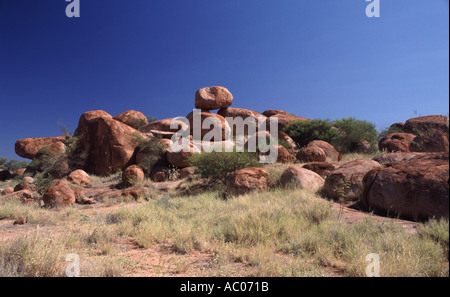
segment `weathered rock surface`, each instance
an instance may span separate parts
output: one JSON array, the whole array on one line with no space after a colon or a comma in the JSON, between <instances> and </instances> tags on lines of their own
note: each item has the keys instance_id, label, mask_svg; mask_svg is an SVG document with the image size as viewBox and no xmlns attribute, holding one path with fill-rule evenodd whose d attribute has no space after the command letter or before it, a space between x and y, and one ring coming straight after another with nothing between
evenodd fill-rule
<instances>
[{"instance_id":1,"label":"weathered rock surface","mask_svg":"<svg viewBox=\"0 0 450 297\"><path fill-rule=\"evenodd\" d=\"M248 136L249 134L253 134L257 131L259 124L259 120L267 120L267 117L257 112L245 109L239 108L227 108L218 110L218 114L227 119L232 119L237 124L241 118L245 123L250 123L252 124L243 126L244 129L242 131L238 131L236 125L231 125L230 121L229 124L232 130L234 136L238 135L243 135ZM267 125L267 121L262 128L266 129Z\"/></svg>"},{"instance_id":2,"label":"weathered rock surface","mask_svg":"<svg viewBox=\"0 0 450 297\"><path fill-rule=\"evenodd\" d=\"M394 152L410 152L410 146L413 141L417 136L417 135L409 133L392 133L382 138L379 142L379 150L381 151Z\"/></svg>"},{"instance_id":3,"label":"weathered rock surface","mask_svg":"<svg viewBox=\"0 0 450 297\"><path fill-rule=\"evenodd\" d=\"M267 179L268 175L268 169L261 167L255 167L251 168L246 168L235 172L228 182L226 191L228 195L236 196L248 193L252 191L262 191L268 189L268 183Z\"/></svg>"},{"instance_id":4,"label":"weathered rock surface","mask_svg":"<svg viewBox=\"0 0 450 297\"><path fill-rule=\"evenodd\" d=\"M27 223L27 217L25 216L21 216L20 218L16 219L13 223L13 225L23 225Z\"/></svg>"},{"instance_id":5,"label":"weathered rock surface","mask_svg":"<svg viewBox=\"0 0 450 297\"><path fill-rule=\"evenodd\" d=\"M412 133L418 135L423 134L421 133L426 133L432 129L436 129L441 131L445 133L449 133L449 117L438 115L429 115L431 116L426 116L409 119L405 124L403 128L404 132Z\"/></svg>"},{"instance_id":6,"label":"weathered rock surface","mask_svg":"<svg viewBox=\"0 0 450 297\"><path fill-rule=\"evenodd\" d=\"M430 218L434 218L449 217L449 164L448 160L436 159L428 159L418 159L408 162L403 162L390 164L382 168L375 169L369 172L364 179L364 194L362 198L363 205L393 215L400 216L416 220L426 220Z\"/></svg>"},{"instance_id":7,"label":"weathered rock surface","mask_svg":"<svg viewBox=\"0 0 450 297\"><path fill-rule=\"evenodd\" d=\"M73 191L68 184L61 180L54 180L54 181L47 191L43 194L43 200L46 207L54 208L71 206L75 204L76 200L75 195Z\"/></svg>"},{"instance_id":8,"label":"weathered rock surface","mask_svg":"<svg viewBox=\"0 0 450 297\"><path fill-rule=\"evenodd\" d=\"M23 158L30 159L34 159L40 150L45 147L49 147L53 153L58 152L64 151L65 147L64 142L71 137L65 136L61 136L59 137L35 138L19 139L15 144L15 150L16 154Z\"/></svg>"},{"instance_id":9,"label":"weathered rock surface","mask_svg":"<svg viewBox=\"0 0 450 297\"><path fill-rule=\"evenodd\" d=\"M173 146L168 149L166 153L167 159L170 165L180 169L190 166L189 158L192 154L201 153L201 148L191 138L189 144L184 145L180 142L177 143L178 147Z\"/></svg>"},{"instance_id":10,"label":"weathered rock surface","mask_svg":"<svg viewBox=\"0 0 450 297\"><path fill-rule=\"evenodd\" d=\"M124 112L114 117L114 119L119 121L137 130L148 124L148 120L146 116L142 113L137 111L131 110Z\"/></svg>"},{"instance_id":11,"label":"weathered rock surface","mask_svg":"<svg viewBox=\"0 0 450 297\"><path fill-rule=\"evenodd\" d=\"M290 137L285 133L281 131L279 131L278 136L279 141L283 141L284 143L284 145L288 145L286 148L290 150L293 150L297 148L297 146L291 137Z\"/></svg>"},{"instance_id":12,"label":"weathered rock surface","mask_svg":"<svg viewBox=\"0 0 450 297\"><path fill-rule=\"evenodd\" d=\"M232 105L233 101L233 96L226 88L218 86L214 86L212 87L208 87L200 89L196 92L195 99L195 107L198 109L212 110L226 108Z\"/></svg>"},{"instance_id":13,"label":"weathered rock surface","mask_svg":"<svg viewBox=\"0 0 450 297\"><path fill-rule=\"evenodd\" d=\"M309 121L311 120L303 117L299 117L291 115L278 114L270 117L270 119L275 118L277 118L278 122L278 127L279 131L281 131L289 124L293 122L300 121Z\"/></svg>"},{"instance_id":14,"label":"weathered rock surface","mask_svg":"<svg viewBox=\"0 0 450 297\"><path fill-rule=\"evenodd\" d=\"M413 152L449 152L449 141L447 137L443 132L439 130L433 129L428 133L418 136L414 138L410 145L410 150Z\"/></svg>"},{"instance_id":15,"label":"weathered rock surface","mask_svg":"<svg viewBox=\"0 0 450 297\"><path fill-rule=\"evenodd\" d=\"M330 162L337 162L341 161L342 157L340 153L329 143L325 141L319 140L314 140L316 141L311 141L308 145L308 147L317 147L321 148L324 152L327 158Z\"/></svg>"},{"instance_id":16,"label":"weathered rock surface","mask_svg":"<svg viewBox=\"0 0 450 297\"><path fill-rule=\"evenodd\" d=\"M322 177L328 177L336 168L336 166L332 164L325 162L312 162L303 165L303 168L310 170L318 174Z\"/></svg>"},{"instance_id":17,"label":"weathered rock surface","mask_svg":"<svg viewBox=\"0 0 450 297\"><path fill-rule=\"evenodd\" d=\"M327 157L324 151L324 150L319 147L313 147L315 146L309 147L310 146L302 148L297 154L296 157L300 162L306 162L304 163L311 162L325 162Z\"/></svg>"},{"instance_id":18,"label":"weathered rock surface","mask_svg":"<svg viewBox=\"0 0 450 297\"><path fill-rule=\"evenodd\" d=\"M14 193L14 188L10 187L5 188L7 189L3 189L1 193L3 196L8 195Z\"/></svg>"},{"instance_id":19,"label":"weathered rock surface","mask_svg":"<svg viewBox=\"0 0 450 297\"><path fill-rule=\"evenodd\" d=\"M145 176L144 172L142 168L136 165L132 165L132 166L127 167L124 171L122 175L122 180L125 185L133 185L139 182L144 180Z\"/></svg>"},{"instance_id":20,"label":"weathered rock surface","mask_svg":"<svg viewBox=\"0 0 450 297\"><path fill-rule=\"evenodd\" d=\"M386 153L379 156L374 157L373 160L381 164L395 163L404 162L409 162L421 159L432 159L449 160L449 153L427 153L413 152L411 153Z\"/></svg>"},{"instance_id":21,"label":"weathered rock surface","mask_svg":"<svg viewBox=\"0 0 450 297\"><path fill-rule=\"evenodd\" d=\"M300 188L315 191L319 190L323 186L325 181L321 176L314 172L310 170L303 168L299 166L292 166L284 171L281 177L280 182L284 187L292 185L297 186Z\"/></svg>"},{"instance_id":22,"label":"weathered rock surface","mask_svg":"<svg viewBox=\"0 0 450 297\"><path fill-rule=\"evenodd\" d=\"M176 118L169 118L161 120L154 121L139 129L139 131L146 134L150 133L155 136L160 137L167 139L171 139L176 132L181 131L189 130L189 126L184 122ZM175 128L171 128L171 125L174 125Z\"/></svg>"},{"instance_id":23,"label":"weathered rock surface","mask_svg":"<svg viewBox=\"0 0 450 297\"><path fill-rule=\"evenodd\" d=\"M87 186L90 184L91 180L89 175L84 171L80 169L78 169L69 174L68 179L70 181L75 184L83 186Z\"/></svg>"},{"instance_id":24,"label":"weathered rock surface","mask_svg":"<svg viewBox=\"0 0 450 297\"><path fill-rule=\"evenodd\" d=\"M293 157L289 151L281 145L278 145L278 153L277 162L280 163L289 163L292 161Z\"/></svg>"},{"instance_id":25,"label":"weathered rock surface","mask_svg":"<svg viewBox=\"0 0 450 297\"><path fill-rule=\"evenodd\" d=\"M351 162L346 163L335 170L327 177L323 190L324 194L329 197L336 200L343 198L339 196L337 189L343 186L343 183L348 183L349 188L346 192L345 199L347 201L358 200L361 198L363 190L363 179L366 174L370 171L381 167L381 164L372 160L356 160Z\"/></svg>"},{"instance_id":26,"label":"weathered rock surface","mask_svg":"<svg viewBox=\"0 0 450 297\"><path fill-rule=\"evenodd\" d=\"M34 198L32 192L28 190L20 190L22 191L13 192L9 192L5 194L0 198L5 200L10 199L15 199L20 200L23 204L34 203Z\"/></svg>"},{"instance_id":27,"label":"weathered rock surface","mask_svg":"<svg viewBox=\"0 0 450 297\"><path fill-rule=\"evenodd\" d=\"M89 173L93 173L102 176L109 175L121 170L134 163L134 155L135 149L138 144L135 140L137 136L144 138L147 137L133 128L123 123L113 119L110 115L103 111L91 111L83 114L80 119L78 127L74 135L79 138L78 143L79 149L87 154L86 163L84 170Z\"/></svg>"},{"instance_id":28,"label":"weathered rock surface","mask_svg":"<svg viewBox=\"0 0 450 297\"><path fill-rule=\"evenodd\" d=\"M37 186L33 184L27 182L23 182L15 186L14 191L15 192L21 191L24 190L28 190L33 192L37 192L38 190Z\"/></svg>"},{"instance_id":29,"label":"weathered rock surface","mask_svg":"<svg viewBox=\"0 0 450 297\"><path fill-rule=\"evenodd\" d=\"M181 179L188 178L194 175L196 170L195 169L194 167L187 167L182 169L181 169L179 174Z\"/></svg>"},{"instance_id":30,"label":"weathered rock surface","mask_svg":"<svg viewBox=\"0 0 450 297\"><path fill-rule=\"evenodd\" d=\"M289 113L285 111L281 110L267 110L262 113L262 114L268 117L270 117L276 115L289 115Z\"/></svg>"},{"instance_id":31,"label":"weathered rock surface","mask_svg":"<svg viewBox=\"0 0 450 297\"><path fill-rule=\"evenodd\" d=\"M23 182L27 182L28 183L33 184L35 180L34 179L34 178L30 176L26 176L22 178Z\"/></svg>"},{"instance_id":32,"label":"weathered rock surface","mask_svg":"<svg viewBox=\"0 0 450 297\"><path fill-rule=\"evenodd\" d=\"M198 118L200 119L197 123L194 117L194 112L189 113L186 117L189 122L190 126L190 133L194 138L196 140L204 140L205 135L212 136L213 132L215 137L208 140L218 141L225 140L231 136L231 129L228 123L225 118L218 114L213 113L208 111L202 110ZM212 131L217 131L218 131L217 135ZM199 131L198 135L193 131Z\"/></svg>"}]
</instances>

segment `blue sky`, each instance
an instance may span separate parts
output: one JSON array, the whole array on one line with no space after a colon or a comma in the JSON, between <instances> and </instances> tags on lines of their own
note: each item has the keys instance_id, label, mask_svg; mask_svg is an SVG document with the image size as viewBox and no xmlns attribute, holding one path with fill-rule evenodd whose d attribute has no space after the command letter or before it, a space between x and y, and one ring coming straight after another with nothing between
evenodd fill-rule
<instances>
[{"instance_id":1,"label":"blue sky","mask_svg":"<svg viewBox=\"0 0 450 297\"><path fill-rule=\"evenodd\" d=\"M365 13L366 2L362 0L190 0L81 0L81 17L69 19L65 14L66 1L62 0L0 0L0 156L20 159L14 152L14 142L19 138L59 136L58 122L62 122L73 132L76 128L79 117L84 111L102 109L113 115L132 109L160 119L187 115L194 107L194 96L197 89L205 86L220 85L227 87L235 97L233 107L246 108L262 112L267 109L282 109L302 117L335 119L350 116L374 122L380 130L395 122L404 121L417 115L440 114L449 115L449 0L381 0L381 18L368 18Z\"/></svg>"}]
</instances>

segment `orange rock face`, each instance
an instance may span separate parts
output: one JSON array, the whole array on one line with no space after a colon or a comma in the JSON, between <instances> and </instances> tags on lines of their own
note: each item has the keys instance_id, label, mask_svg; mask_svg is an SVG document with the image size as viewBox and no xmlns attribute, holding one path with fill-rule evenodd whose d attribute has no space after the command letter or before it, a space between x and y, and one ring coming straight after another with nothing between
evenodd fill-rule
<instances>
[{"instance_id":1,"label":"orange rock face","mask_svg":"<svg viewBox=\"0 0 450 297\"><path fill-rule=\"evenodd\" d=\"M333 171L337 168L332 164L324 162L312 162L304 165L303 168L310 170L318 174L323 177L325 176L326 177L330 175L332 171Z\"/></svg>"},{"instance_id":2,"label":"orange rock face","mask_svg":"<svg viewBox=\"0 0 450 297\"><path fill-rule=\"evenodd\" d=\"M422 132L426 132L432 129L436 129L448 134L449 128L449 118L445 116L435 115L431 115L427 116L410 119L406 122L403 128L405 132L412 133L417 135Z\"/></svg>"},{"instance_id":3,"label":"orange rock face","mask_svg":"<svg viewBox=\"0 0 450 297\"><path fill-rule=\"evenodd\" d=\"M285 111L281 110L267 110L263 112L263 116L264 115L268 117L270 117L276 115L289 115L289 113Z\"/></svg>"},{"instance_id":4,"label":"orange rock face","mask_svg":"<svg viewBox=\"0 0 450 297\"><path fill-rule=\"evenodd\" d=\"M232 105L233 101L233 96L226 88L218 86L214 86L212 87L208 87L200 89L196 92L195 99L195 107L198 109L213 110L217 109L226 108Z\"/></svg>"},{"instance_id":5,"label":"orange rock face","mask_svg":"<svg viewBox=\"0 0 450 297\"><path fill-rule=\"evenodd\" d=\"M417 136L413 134L409 133L392 133L382 138L379 142L379 147L380 151L384 150L388 152L410 152L410 145L411 143Z\"/></svg>"},{"instance_id":6,"label":"orange rock face","mask_svg":"<svg viewBox=\"0 0 450 297\"><path fill-rule=\"evenodd\" d=\"M201 119L196 123L194 112L189 113L186 117L189 122L190 126L190 133L194 138L196 140L201 140L209 133L214 130L218 130L218 139L214 138L211 140L217 141L226 140L227 135L231 135L231 129L228 123L225 118L218 114L212 113L208 111L202 110L197 118ZM199 135L197 135L193 132L196 130L200 131ZM205 124L208 128L203 128Z\"/></svg>"},{"instance_id":7,"label":"orange rock face","mask_svg":"<svg viewBox=\"0 0 450 297\"><path fill-rule=\"evenodd\" d=\"M361 201L368 207L391 214L400 216L416 220L426 220L434 217L438 218L442 217L449 218L449 160L423 158L407 162L392 163L382 168L378 168L369 172L364 179L364 193Z\"/></svg>"},{"instance_id":8,"label":"orange rock face","mask_svg":"<svg viewBox=\"0 0 450 297\"><path fill-rule=\"evenodd\" d=\"M76 170L69 174L68 179L70 181L75 184L79 185L86 186L90 184L90 177L85 171L78 169L80 170Z\"/></svg>"},{"instance_id":9,"label":"orange rock face","mask_svg":"<svg viewBox=\"0 0 450 297\"><path fill-rule=\"evenodd\" d=\"M127 185L132 185L143 180L145 176L142 168L136 165L132 165L132 166L127 167L123 173L122 178L123 182Z\"/></svg>"},{"instance_id":10,"label":"orange rock face","mask_svg":"<svg viewBox=\"0 0 450 297\"><path fill-rule=\"evenodd\" d=\"M332 145L325 141L320 140L316 140L311 142L308 144L308 147L317 147L321 148L324 152L326 156L329 161L334 162L336 162L341 161L342 157L341 155Z\"/></svg>"},{"instance_id":11,"label":"orange rock face","mask_svg":"<svg viewBox=\"0 0 450 297\"><path fill-rule=\"evenodd\" d=\"M64 141L69 137L65 136L61 136L59 137L37 138L30 138L18 140L15 144L15 150L16 154L23 158L34 159L40 150L45 147L50 147L52 151L57 152L61 151L65 148Z\"/></svg>"},{"instance_id":12,"label":"orange rock face","mask_svg":"<svg viewBox=\"0 0 450 297\"><path fill-rule=\"evenodd\" d=\"M437 152L444 152L449 153L449 141L445 133L441 131L436 129L432 129L432 130L428 132L414 138L410 145L410 150L413 152L430 152L428 153Z\"/></svg>"},{"instance_id":13,"label":"orange rock face","mask_svg":"<svg viewBox=\"0 0 450 297\"><path fill-rule=\"evenodd\" d=\"M137 135L145 139L147 137L135 129L123 123L113 119L110 115L103 111L91 111L83 114L80 119L78 127L74 135L79 138L79 149L87 154L86 163L84 169L88 172L103 176L112 174L129 166L134 162L133 157L136 147L138 144L135 140Z\"/></svg>"},{"instance_id":14,"label":"orange rock face","mask_svg":"<svg viewBox=\"0 0 450 297\"><path fill-rule=\"evenodd\" d=\"M227 194L235 196L244 194L253 191L262 191L268 188L267 176L268 178L268 169L261 167L254 167L252 168L246 168L235 172L228 182L227 185Z\"/></svg>"},{"instance_id":15,"label":"orange rock face","mask_svg":"<svg viewBox=\"0 0 450 297\"><path fill-rule=\"evenodd\" d=\"M327 157L325 153L322 148L316 147L303 147L297 154L296 158L301 162L325 162Z\"/></svg>"},{"instance_id":16,"label":"orange rock face","mask_svg":"<svg viewBox=\"0 0 450 297\"><path fill-rule=\"evenodd\" d=\"M283 186L286 186L294 184L299 187L303 189L307 189L315 191L321 188L324 184L324 180L321 176L314 172L299 166L292 166L285 170L281 177L280 181Z\"/></svg>"},{"instance_id":17,"label":"orange rock face","mask_svg":"<svg viewBox=\"0 0 450 297\"><path fill-rule=\"evenodd\" d=\"M192 154L199 153L201 152L201 147L198 147L191 138L191 140L188 147L190 148L185 151L183 149L179 150L179 149L174 150L171 148L168 149L166 153L167 161L168 159L169 164L180 169L191 166L190 165L189 158Z\"/></svg>"},{"instance_id":18,"label":"orange rock face","mask_svg":"<svg viewBox=\"0 0 450 297\"><path fill-rule=\"evenodd\" d=\"M146 116L142 113L137 111L131 110L129 110L114 117L114 119L119 121L137 130L144 126L148 124L148 120Z\"/></svg>"},{"instance_id":19,"label":"orange rock face","mask_svg":"<svg viewBox=\"0 0 450 297\"><path fill-rule=\"evenodd\" d=\"M54 208L71 206L75 204L76 200L75 194L71 188L63 181L59 180L55 180L47 191L44 193L43 200L46 207Z\"/></svg>"},{"instance_id":20,"label":"orange rock face","mask_svg":"<svg viewBox=\"0 0 450 297\"><path fill-rule=\"evenodd\" d=\"M348 183L349 189L344 192L346 192L345 199L349 201L358 200L361 198L363 190L363 179L368 172L374 169L380 168L382 166L377 162L373 161L364 159L365 160L356 160L345 164L340 167L332 172L327 178L323 189L325 194L329 197L337 200L341 198L336 190L342 187L342 183Z\"/></svg>"}]
</instances>

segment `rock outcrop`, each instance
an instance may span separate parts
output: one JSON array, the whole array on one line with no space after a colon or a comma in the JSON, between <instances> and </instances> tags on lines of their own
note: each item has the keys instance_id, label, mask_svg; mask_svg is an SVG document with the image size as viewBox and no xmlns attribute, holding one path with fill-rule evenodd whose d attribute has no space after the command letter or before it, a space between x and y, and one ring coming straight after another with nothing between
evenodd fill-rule
<instances>
[{"instance_id":1,"label":"rock outcrop","mask_svg":"<svg viewBox=\"0 0 450 297\"><path fill-rule=\"evenodd\" d=\"M194 138L196 140L203 140L206 135L211 136L216 131L218 132L209 140L216 141L221 141L225 140L231 136L231 129L228 123L223 116L205 110L199 111L198 122L196 120L194 112L189 113L186 117L189 122L190 126L190 133ZM199 131L197 136L193 131Z\"/></svg>"},{"instance_id":2,"label":"rock outcrop","mask_svg":"<svg viewBox=\"0 0 450 297\"><path fill-rule=\"evenodd\" d=\"M281 185L285 187L290 186L296 186L300 188L312 191L316 191L320 189L324 184L324 180L321 176L314 172L310 170L303 168L299 166L291 166L283 172L280 181Z\"/></svg>"},{"instance_id":3,"label":"rock outcrop","mask_svg":"<svg viewBox=\"0 0 450 297\"><path fill-rule=\"evenodd\" d=\"M55 208L71 206L75 204L76 200L75 194L68 184L61 180L54 180L52 184L47 191L43 194L43 200L46 207Z\"/></svg>"},{"instance_id":4,"label":"rock outcrop","mask_svg":"<svg viewBox=\"0 0 450 297\"><path fill-rule=\"evenodd\" d=\"M131 110L129 110L118 115L113 118L114 119L134 128L134 129L138 130L148 124L148 120L146 116L142 113L137 111Z\"/></svg>"},{"instance_id":5,"label":"rock outcrop","mask_svg":"<svg viewBox=\"0 0 450 297\"><path fill-rule=\"evenodd\" d=\"M226 88L218 86L214 86L212 87L208 87L200 89L196 92L195 97L195 106L197 109L212 110L226 108L232 105L233 101L233 96Z\"/></svg>"},{"instance_id":6,"label":"rock outcrop","mask_svg":"<svg viewBox=\"0 0 450 297\"><path fill-rule=\"evenodd\" d=\"M407 162L402 162L389 164L382 168L378 168L374 169L367 174L364 179L364 193L362 199L363 204L367 207L387 213L391 215L400 216L416 220L426 220L432 218L449 218L449 160L423 158Z\"/></svg>"},{"instance_id":7,"label":"rock outcrop","mask_svg":"<svg viewBox=\"0 0 450 297\"><path fill-rule=\"evenodd\" d=\"M303 165L303 168L306 169L310 170L318 174L322 177L328 177L336 168L336 166L332 164L325 162L312 162Z\"/></svg>"},{"instance_id":8,"label":"rock outcrop","mask_svg":"<svg viewBox=\"0 0 450 297\"><path fill-rule=\"evenodd\" d=\"M85 171L78 169L69 174L67 178L68 178L69 181L77 185L83 186L87 186L89 185L91 181L90 177Z\"/></svg>"},{"instance_id":9,"label":"rock outcrop","mask_svg":"<svg viewBox=\"0 0 450 297\"><path fill-rule=\"evenodd\" d=\"M71 137L67 136L61 136L59 137L35 138L30 138L22 139L18 140L15 144L15 150L16 154L23 158L30 159L34 159L37 155L40 150L46 147L48 147L52 153L63 152L65 148L64 142Z\"/></svg>"},{"instance_id":10,"label":"rock outcrop","mask_svg":"<svg viewBox=\"0 0 450 297\"><path fill-rule=\"evenodd\" d=\"M422 133L426 133L432 129L436 129L441 131L445 133L449 133L449 117L438 115L429 115L431 116L426 116L414 118L408 120L403 127L404 132L415 134L418 135Z\"/></svg>"},{"instance_id":11,"label":"rock outcrop","mask_svg":"<svg viewBox=\"0 0 450 297\"><path fill-rule=\"evenodd\" d=\"M86 162L84 170L89 173L93 173L102 176L109 175L124 169L135 162L134 157L135 150L138 144L135 140L138 137L146 138L146 136L135 129L123 123L113 119L110 115L103 111L91 111L83 114L80 119L78 127L74 135L78 138L78 149L87 155Z\"/></svg>"},{"instance_id":12,"label":"rock outcrop","mask_svg":"<svg viewBox=\"0 0 450 297\"><path fill-rule=\"evenodd\" d=\"M127 167L124 171L122 175L122 180L125 185L129 186L134 185L144 180L145 176L144 172L142 168L136 165L132 165L132 166Z\"/></svg>"},{"instance_id":13,"label":"rock outcrop","mask_svg":"<svg viewBox=\"0 0 450 297\"><path fill-rule=\"evenodd\" d=\"M340 153L336 150L336 148L329 143L325 141L319 140L314 140L316 141L311 141L308 145L308 147L316 147L321 148L324 152L327 158L330 162L337 162L341 161L342 157Z\"/></svg>"},{"instance_id":14,"label":"rock outcrop","mask_svg":"<svg viewBox=\"0 0 450 297\"><path fill-rule=\"evenodd\" d=\"M413 152L411 153L386 153L379 156L374 157L373 160L381 164L395 163L404 162L409 162L421 159L432 159L449 160L449 153L427 153Z\"/></svg>"},{"instance_id":15,"label":"rock outcrop","mask_svg":"<svg viewBox=\"0 0 450 297\"><path fill-rule=\"evenodd\" d=\"M267 179L268 175L268 169L261 167L254 167L250 168L246 168L235 172L229 180L227 184L226 194L234 196L241 195L254 191L262 191L268 189L268 183Z\"/></svg>"},{"instance_id":16,"label":"rock outcrop","mask_svg":"<svg viewBox=\"0 0 450 297\"><path fill-rule=\"evenodd\" d=\"M346 163L335 170L329 175L325 181L323 192L327 197L338 200L344 197L340 197L338 189L342 188L346 182L348 184L349 188L345 190L345 200L350 201L358 200L361 198L363 190L363 179L368 172L381 167L379 163L372 160L357 160Z\"/></svg>"},{"instance_id":17,"label":"rock outcrop","mask_svg":"<svg viewBox=\"0 0 450 297\"><path fill-rule=\"evenodd\" d=\"M308 162L325 162L327 157L325 153L321 148L317 147L304 147L297 153L296 158L301 162L307 163Z\"/></svg>"},{"instance_id":18,"label":"rock outcrop","mask_svg":"<svg viewBox=\"0 0 450 297\"><path fill-rule=\"evenodd\" d=\"M379 142L379 150L381 151L394 152L410 152L410 146L413 141L417 136L415 134L409 133L392 133L382 138Z\"/></svg>"}]
</instances>

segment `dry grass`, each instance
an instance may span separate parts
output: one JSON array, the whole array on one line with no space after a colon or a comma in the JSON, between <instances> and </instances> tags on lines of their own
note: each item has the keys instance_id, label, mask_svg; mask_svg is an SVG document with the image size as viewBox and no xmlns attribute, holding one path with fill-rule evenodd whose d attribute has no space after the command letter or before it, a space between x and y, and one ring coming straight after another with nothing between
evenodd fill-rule
<instances>
[{"instance_id":1,"label":"dry grass","mask_svg":"<svg viewBox=\"0 0 450 297\"><path fill-rule=\"evenodd\" d=\"M274 189L268 192L250 194L224 201L218 192L206 192L200 195L179 197L161 196L142 203L122 204L101 208L72 208L56 211L41 209L35 206L27 206L11 201L0 201L0 219L11 219L24 215L29 216L31 224L56 225L61 232L49 233L44 236L31 232L12 241L0 241L0 276L58 276L63 274L65 265L65 255L76 252L83 260L81 270L83 276L109 276L132 275L136 268L136 259L123 255L123 248L118 242L131 238L137 245L136 252L144 253L159 247L164 253L174 255L170 265L172 271L189 275L194 269L188 259L194 254L212 255L207 257L207 265L194 275L207 276L365 276L366 254L377 253L381 258L381 276L448 276L448 220L432 221L422 226L416 234L409 234L401 227L392 223L381 223L370 220L351 225L344 223L331 203L307 191L296 189L286 190ZM147 268L158 276L157 268Z\"/></svg>"},{"instance_id":2,"label":"dry grass","mask_svg":"<svg viewBox=\"0 0 450 297\"><path fill-rule=\"evenodd\" d=\"M345 163L357 160L366 159L372 159L377 156L382 154L382 152L376 152L374 153L369 154L359 153L350 153L342 155L342 159L341 162L344 163Z\"/></svg>"}]
</instances>

